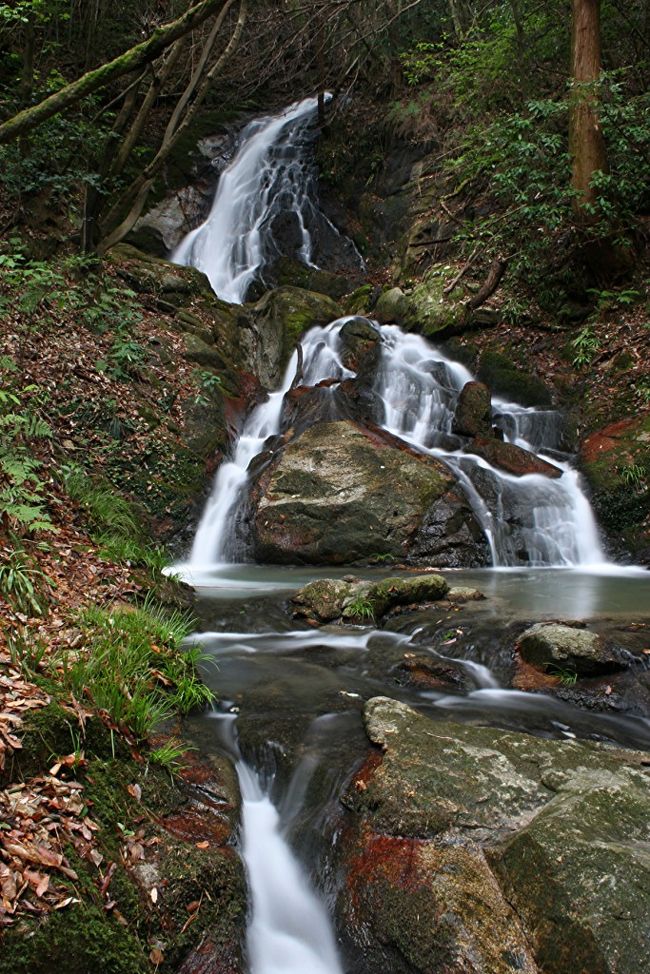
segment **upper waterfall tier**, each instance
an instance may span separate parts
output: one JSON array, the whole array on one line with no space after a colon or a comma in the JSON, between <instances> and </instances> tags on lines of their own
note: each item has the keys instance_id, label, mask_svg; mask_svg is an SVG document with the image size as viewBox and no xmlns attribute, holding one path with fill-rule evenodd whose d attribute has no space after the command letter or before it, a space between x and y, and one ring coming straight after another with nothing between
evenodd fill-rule
<instances>
[{"instance_id":1,"label":"upper waterfall tier","mask_svg":"<svg viewBox=\"0 0 650 974\"><path fill-rule=\"evenodd\" d=\"M243 129L238 153L220 178L210 213L206 221L186 236L170 258L176 263L195 266L206 274L219 298L234 303L243 303L250 285L267 263L283 251L277 237L275 223L290 214L292 222L291 235L296 257L307 265L315 266L313 233L318 220L327 220L316 208L315 171L312 143L316 133L315 122L317 99L309 98L294 104L279 115L255 120Z\"/></svg>"}]
</instances>

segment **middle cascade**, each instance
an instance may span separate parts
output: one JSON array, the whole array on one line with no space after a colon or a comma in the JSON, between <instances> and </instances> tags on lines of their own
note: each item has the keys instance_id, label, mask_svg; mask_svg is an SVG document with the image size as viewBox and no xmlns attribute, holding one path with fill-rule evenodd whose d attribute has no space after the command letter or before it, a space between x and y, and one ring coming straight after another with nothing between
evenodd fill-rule
<instances>
[{"instance_id":1,"label":"middle cascade","mask_svg":"<svg viewBox=\"0 0 650 974\"><path fill-rule=\"evenodd\" d=\"M563 470L562 476L553 480L540 474L510 475L471 452L471 445L452 434L454 411L461 389L474 377L462 364L452 361L418 335L406 333L396 326L375 326L381 337L382 354L374 385L375 419L379 425L417 450L442 460L454 473L469 500L489 542L494 567L594 567L605 562L595 518L570 459L557 451L561 418L555 411L528 408L493 399L494 419L508 441L543 457L549 449L552 462ZM222 464L195 537L189 567L204 569L244 560L245 548L236 536L237 521L247 498L251 462L272 444L271 438L283 432L282 419L284 397L294 385L314 386L325 380L343 380L355 377L342 363L339 351L340 331L350 318L341 318L327 326L313 329L301 339L302 367L298 376L299 354L293 353L280 388L252 411L235 446L232 459Z\"/></svg>"}]
</instances>

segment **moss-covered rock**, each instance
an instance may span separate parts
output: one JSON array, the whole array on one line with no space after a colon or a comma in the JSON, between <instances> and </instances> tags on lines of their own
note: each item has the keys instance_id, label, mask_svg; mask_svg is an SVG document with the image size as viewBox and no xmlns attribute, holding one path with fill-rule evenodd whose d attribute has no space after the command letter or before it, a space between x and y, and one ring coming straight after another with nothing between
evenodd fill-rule
<instances>
[{"instance_id":1,"label":"moss-covered rock","mask_svg":"<svg viewBox=\"0 0 650 974\"><path fill-rule=\"evenodd\" d=\"M340 357L345 367L354 372L374 378L374 373L378 363L380 351L380 337L377 330L368 319L361 317L355 317L341 328L340 335Z\"/></svg>"},{"instance_id":2,"label":"moss-covered rock","mask_svg":"<svg viewBox=\"0 0 650 974\"><path fill-rule=\"evenodd\" d=\"M376 618L380 618L392 609L398 606L421 604L436 601L443 598L449 590L448 582L440 575L428 574L401 578L397 577L385 579L370 586L367 596L372 605Z\"/></svg>"},{"instance_id":3,"label":"moss-covered rock","mask_svg":"<svg viewBox=\"0 0 650 974\"><path fill-rule=\"evenodd\" d=\"M537 377L521 369L507 356L497 351L487 350L482 353L479 361L478 376L496 394L509 401L513 401L526 406L537 406L541 407L550 405L552 401L551 393L545 383Z\"/></svg>"},{"instance_id":4,"label":"moss-covered rock","mask_svg":"<svg viewBox=\"0 0 650 974\"><path fill-rule=\"evenodd\" d=\"M580 454L581 467L591 488L595 509L615 551L620 554L628 553L636 561L642 564L650 564L650 490L648 484L650 473L650 413L647 412L612 424L588 436L581 445Z\"/></svg>"},{"instance_id":5,"label":"moss-covered rock","mask_svg":"<svg viewBox=\"0 0 650 974\"><path fill-rule=\"evenodd\" d=\"M570 971L602 972L606 974L635 974L646 965L642 958L650 958L650 926L647 921L650 908L650 856L648 852L650 809L648 781L636 773L593 771L581 773L559 785L559 793L531 821L493 851L490 856L508 899L525 923L540 969L552 974L566 974Z\"/></svg>"},{"instance_id":6,"label":"moss-covered rock","mask_svg":"<svg viewBox=\"0 0 650 974\"><path fill-rule=\"evenodd\" d=\"M330 622L341 617L345 600L349 595L351 588L350 584L343 581L328 579L321 579L308 584L295 593L291 600L294 615L298 617L306 617L322 623Z\"/></svg>"},{"instance_id":7,"label":"moss-covered rock","mask_svg":"<svg viewBox=\"0 0 650 974\"><path fill-rule=\"evenodd\" d=\"M435 268L426 274L422 281L416 285L408 296L409 311L406 320L410 326L427 337L434 338L451 334L462 329L467 319L466 308L461 298L463 293L457 289L448 295L443 292L448 283L448 277L444 270Z\"/></svg>"},{"instance_id":8,"label":"moss-covered rock","mask_svg":"<svg viewBox=\"0 0 650 974\"><path fill-rule=\"evenodd\" d=\"M526 630L520 637L517 646L520 656L528 662L545 670L563 668L584 675L612 672L623 668L627 665L621 656L598 634L588 630L556 624L538 624Z\"/></svg>"},{"instance_id":9,"label":"moss-covered rock","mask_svg":"<svg viewBox=\"0 0 650 974\"><path fill-rule=\"evenodd\" d=\"M479 435L488 436L492 435L492 412L490 391L486 385L479 382L473 381L465 384L459 396L455 412L453 424L453 432L457 434L471 437Z\"/></svg>"},{"instance_id":10,"label":"moss-covered rock","mask_svg":"<svg viewBox=\"0 0 650 974\"><path fill-rule=\"evenodd\" d=\"M287 257L281 257L264 270L264 279L266 284L277 287L291 286L326 295L336 300L351 292L354 288L354 282L345 276L327 271L320 268L307 265L300 261Z\"/></svg>"},{"instance_id":11,"label":"moss-covered rock","mask_svg":"<svg viewBox=\"0 0 650 974\"><path fill-rule=\"evenodd\" d=\"M253 540L257 560L276 563L346 564L379 555L403 558L429 510L442 500L447 503L454 482L450 472L439 462L398 447L378 436L367 433L350 421L316 423L287 445L262 475L254 490Z\"/></svg>"},{"instance_id":12,"label":"moss-covered rock","mask_svg":"<svg viewBox=\"0 0 650 974\"><path fill-rule=\"evenodd\" d=\"M645 754L586 742L536 739L524 734L437 720L433 721L400 702L377 697L366 704L364 714L368 736L375 747L346 789L342 802L355 814L341 841L339 862L346 879L338 904L345 932L370 960L367 970L385 969L426 974L438 971L546 971L562 974L577 970L610 974L637 974L639 959L649 953L650 930L644 920L650 908L650 860L647 853L650 802Z\"/></svg>"},{"instance_id":13,"label":"moss-covered rock","mask_svg":"<svg viewBox=\"0 0 650 974\"><path fill-rule=\"evenodd\" d=\"M392 287L383 291L380 295L373 310L373 314L380 323L392 323L403 324L408 317L410 309L410 302L403 290L398 287Z\"/></svg>"},{"instance_id":14,"label":"moss-covered rock","mask_svg":"<svg viewBox=\"0 0 650 974\"><path fill-rule=\"evenodd\" d=\"M317 325L325 325L341 316L341 308L327 295L295 287L282 287L265 293L256 304L250 308L250 314L255 330L264 336L264 341L255 343L261 371L256 372L264 383L264 359L276 362L275 372L281 374L296 344L305 332Z\"/></svg>"},{"instance_id":15,"label":"moss-covered rock","mask_svg":"<svg viewBox=\"0 0 650 974\"><path fill-rule=\"evenodd\" d=\"M203 294L213 294L208 278L202 272L193 267L176 265L162 258L147 254L128 244L121 243L112 248L105 259L117 267L119 273L137 292L154 294L163 298L171 304L181 306L187 303L189 298L197 297Z\"/></svg>"}]
</instances>

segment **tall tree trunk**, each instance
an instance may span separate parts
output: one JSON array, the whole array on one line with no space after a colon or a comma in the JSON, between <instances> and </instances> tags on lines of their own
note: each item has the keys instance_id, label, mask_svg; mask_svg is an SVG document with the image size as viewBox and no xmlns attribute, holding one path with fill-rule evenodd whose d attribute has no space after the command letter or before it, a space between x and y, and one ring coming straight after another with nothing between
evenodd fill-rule
<instances>
[{"instance_id":1,"label":"tall tree trunk","mask_svg":"<svg viewBox=\"0 0 650 974\"><path fill-rule=\"evenodd\" d=\"M572 64L573 88L570 121L569 146L572 159L572 186L577 192L574 206L581 217L586 217L585 207L595 201L595 191L591 184L595 173L607 171L606 147L598 116L598 95L596 88L601 71L600 14L600 0L572 0L573 13L572 30Z\"/></svg>"}]
</instances>

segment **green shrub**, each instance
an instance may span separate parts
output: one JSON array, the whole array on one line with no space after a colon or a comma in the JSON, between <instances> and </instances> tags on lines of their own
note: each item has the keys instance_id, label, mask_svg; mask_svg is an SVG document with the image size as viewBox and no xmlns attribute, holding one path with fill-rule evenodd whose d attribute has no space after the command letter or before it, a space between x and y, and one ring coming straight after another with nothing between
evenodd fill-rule
<instances>
[{"instance_id":1,"label":"green shrub","mask_svg":"<svg viewBox=\"0 0 650 974\"><path fill-rule=\"evenodd\" d=\"M46 505L46 485L39 475L43 465L33 454L38 442L50 438L52 434L50 427L40 416L41 397L38 387L34 385L21 386L17 376L17 367L11 357L3 356L0 361L4 386L0 390L0 509L12 526L30 531L52 530L53 526Z\"/></svg>"}]
</instances>

